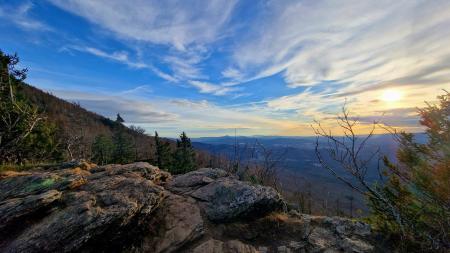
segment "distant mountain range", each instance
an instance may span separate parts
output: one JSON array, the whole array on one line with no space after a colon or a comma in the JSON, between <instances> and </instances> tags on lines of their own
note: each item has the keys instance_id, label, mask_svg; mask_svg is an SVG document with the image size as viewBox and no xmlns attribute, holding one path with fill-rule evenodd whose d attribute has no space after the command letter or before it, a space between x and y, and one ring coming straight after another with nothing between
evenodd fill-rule
<instances>
[{"instance_id":1,"label":"distant mountain range","mask_svg":"<svg viewBox=\"0 0 450 253\"><path fill-rule=\"evenodd\" d=\"M255 158L250 155L250 151L257 141L276 156L282 154L283 158L280 164L279 176L285 191L294 192L298 191L305 192L312 192L316 199L318 198L324 201L335 201L339 199L344 202L351 196L355 199L355 204L358 208L365 209L363 197L359 196L352 192L349 188L339 181L328 171L321 166L315 154L316 137L312 136L305 137L299 136L223 136L221 137L210 137L192 138L194 147L198 149L207 151L215 155L223 155L232 160L235 156L236 150L242 161L247 161ZM391 161L396 162L396 152L398 145L390 134L382 134L372 136L367 144L367 147L361 155L364 158L380 147L380 153L387 156ZM376 158L371 165L367 177L368 180L374 182L379 178ZM426 140L425 134L416 134L416 138L420 143ZM336 170L344 176L345 172L338 170L339 166L334 163ZM322 140L319 144L319 149L325 148L325 144ZM333 163L328 159L331 165ZM315 201L317 204L321 201Z\"/></svg>"}]
</instances>

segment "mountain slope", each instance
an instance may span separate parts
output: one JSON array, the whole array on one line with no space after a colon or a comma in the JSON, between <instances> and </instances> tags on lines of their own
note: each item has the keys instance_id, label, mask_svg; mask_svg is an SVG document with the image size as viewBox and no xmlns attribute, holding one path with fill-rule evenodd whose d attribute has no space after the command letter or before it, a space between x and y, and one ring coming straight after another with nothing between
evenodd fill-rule
<instances>
[{"instance_id":1,"label":"mountain slope","mask_svg":"<svg viewBox=\"0 0 450 253\"><path fill-rule=\"evenodd\" d=\"M78 104L69 102L50 94L30 85L24 83L17 87L17 95L22 96L33 105L37 107L41 113L45 116L47 121L53 124L58 130L59 140L63 140L62 146L66 147L71 146L72 159L90 159L92 156L92 145L96 136L100 135L111 136L117 131L124 131L132 140L135 147L136 160L154 162L155 160L155 142L154 137L126 126L103 116L87 110L83 108ZM199 167L206 165L210 159L209 153L205 151L200 151L196 150L196 160ZM164 141L169 142L172 149L175 148L176 142L169 139L164 139Z\"/></svg>"},{"instance_id":2,"label":"mountain slope","mask_svg":"<svg viewBox=\"0 0 450 253\"><path fill-rule=\"evenodd\" d=\"M112 120L87 110L75 103L71 103L41 90L30 85L24 84L17 90L18 94L23 96L32 104L38 107L39 111L43 113L47 120L55 125L58 129L58 133L65 142L65 146L70 145L74 146L73 155L73 159L85 159L90 157L91 153L91 146L96 136L102 134L108 136L112 136L114 131L121 130L130 135L135 143L137 152L137 160L152 160L154 141L153 137L140 133Z\"/></svg>"}]
</instances>

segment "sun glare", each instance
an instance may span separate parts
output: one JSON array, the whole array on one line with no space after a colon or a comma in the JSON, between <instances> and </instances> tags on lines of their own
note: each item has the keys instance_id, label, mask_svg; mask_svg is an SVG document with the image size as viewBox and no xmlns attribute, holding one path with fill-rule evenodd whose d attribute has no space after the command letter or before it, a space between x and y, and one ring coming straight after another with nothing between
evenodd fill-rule
<instances>
[{"instance_id":1,"label":"sun glare","mask_svg":"<svg viewBox=\"0 0 450 253\"><path fill-rule=\"evenodd\" d=\"M397 90L386 90L382 93L381 98L382 100L388 102L394 102L400 100L402 96L401 92L400 92Z\"/></svg>"}]
</instances>

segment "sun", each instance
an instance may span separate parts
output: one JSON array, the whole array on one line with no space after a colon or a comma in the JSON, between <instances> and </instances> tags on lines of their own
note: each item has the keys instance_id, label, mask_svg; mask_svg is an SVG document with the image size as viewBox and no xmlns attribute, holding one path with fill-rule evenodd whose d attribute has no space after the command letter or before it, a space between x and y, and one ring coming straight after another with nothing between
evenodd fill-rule
<instances>
[{"instance_id":1,"label":"sun","mask_svg":"<svg viewBox=\"0 0 450 253\"><path fill-rule=\"evenodd\" d=\"M402 93L400 91L396 90L386 90L382 92L381 98L382 100L388 102L394 102L400 100L402 97Z\"/></svg>"}]
</instances>

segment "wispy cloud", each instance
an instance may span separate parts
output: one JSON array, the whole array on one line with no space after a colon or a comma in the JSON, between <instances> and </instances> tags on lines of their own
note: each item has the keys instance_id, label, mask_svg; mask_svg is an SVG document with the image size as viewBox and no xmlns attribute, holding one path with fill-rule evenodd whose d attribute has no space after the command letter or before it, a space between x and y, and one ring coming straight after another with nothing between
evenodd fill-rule
<instances>
[{"instance_id":1,"label":"wispy cloud","mask_svg":"<svg viewBox=\"0 0 450 253\"><path fill-rule=\"evenodd\" d=\"M134 88L120 92L120 95L133 96L141 96L153 93L153 91L150 85L141 85Z\"/></svg>"},{"instance_id":2,"label":"wispy cloud","mask_svg":"<svg viewBox=\"0 0 450 253\"><path fill-rule=\"evenodd\" d=\"M205 44L216 40L220 35L219 31L227 22L236 3L236 0L188 1L153 1L133 0L129 1L113 0L100 0L96 1L84 0L50 0L50 2L63 9L87 19L93 23L118 35L124 38L160 44L170 45L182 52L192 45Z\"/></svg>"},{"instance_id":3,"label":"wispy cloud","mask_svg":"<svg viewBox=\"0 0 450 253\"><path fill-rule=\"evenodd\" d=\"M79 103L90 110L110 118L114 119L116 113L120 113L128 123L157 123L174 122L178 118L177 114L164 111L159 108L152 103L127 97L116 95L107 94L99 92L95 93L79 92L71 90L51 90L51 92L57 96L70 101L75 101Z\"/></svg>"},{"instance_id":4,"label":"wispy cloud","mask_svg":"<svg viewBox=\"0 0 450 253\"><path fill-rule=\"evenodd\" d=\"M315 119L332 119L346 99L349 108L367 122L387 112L399 112L383 116L391 122L401 116L400 110L414 106L420 106L423 100L433 100L450 82L450 46L450 1L401 0L394 2L386 0L374 1L343 0L297 1L260 1L242 4L234 0L186 1L128 0L46 0L65 12L57 14L73 14L89 22L80 22L83 29L64 30L72 40L58 38L51 42L63 44L77 44L63 47L81 59L88 54L125 65L130 69L146 70L164 80L145 75L145 83L155 85L155 93L162 92L168 101L158 100L158 105L151 103L153 107L123 102L125 108L141 107L152 112L168 112L172 125L158 125L167 129L189 125L204 129L226 129L236 127L274 133L276 126L289 134ZM29 31L46 30L54 19L38 19L35 10L45 12L55 8L39 8L29 1L24 4L5 4L0 7L0 18L9 20L21 29ZM123 93L140 101L145 97L156 96L140 79L141 75L133 75L133 80L123 86ZM402 94L400 101L388 102L382 99L385 89L393 89ZM177 110L186 112L187 117L193 118L192 124L177 118ZM71 77L64 77L75 85L86 86L86 80ZM413 124L413 115L408 114L395 124ZM176 93L177 87L167 86L165 81L181 86L184 92ZM99 101L91 102L92 108L100 108ZM102 83L100 75L96 77L96 83ZM72 17L66 22L80 21ZM121 104L109 103L117 109ZM208 100L195 101L194 97ZM178 96L184 96L187 100L180 100ZM56 24L55 29L65 25ZM84 87L89 92L91 87Z\"/></svg>"},{"instance_id":5,"label":"wispy cloud","mask_svg":"<svg viewBox=\"0 0 450 253\"><path fill-rule=\"evenodd\" d=\"M129 58L129 53L124 51L116 51L109 53L99 49L91 47L71 45L72 46L66 46L61 50L75 50L88 53L96 56L115 61L122 63L132 68L141 69L147 69L151 71L161 78L167 81L172 82L178 82L179 80L175 77L160 70L154 66L150 64L138 61L134 61Z\"/></svg>"},{"instance_id":6,"label":"wispy cloud","mask_svg":"<svg viewBox=\"0 0 450 253\"><path fill-rule=\"evenodd\" d=\"M450 75L434 75L433 73L448 71L450 66L450 48L446 46L450 41L450 32L444 28L450 26L450 1L396 1L351 1L278 2L274 1L269 3L261 16L250 26L251 30L234 52L235 63L246 75L262 77L282 72L286 82L290 87L311 86L327 81L334 81L342 83L342 91L348 92L355 89L363 89L375 85L387 83L392 86L405 82L411 84L442 85L450 81Z\"/></svg>"},{"instance_id":7,"label":"wispy cloud","mask_svg":"<svg viewBox=\"0 0 450 253\"><path fill-rule=\"evenodd\" d=\"M0 18L4 19L7 22L11 22L25 30L48 31L52 31L52 28L43 22L33 17L30 13L33 7L33 3L28 1L20 5L13 5L1 4L4 6L0 6Z\"/></svg>"},{"instance_id":8,"label":"wispy cloud","mask_svg":"<svg viewBox=\"0 0 450 253\"><path fill-rule=\"evenodd\" d=\"M177 56L172 55L164 57L164 62L168 64L176 77L181 80L185 80L203 78L207 78L202 72L200 68L196 65L201 62L201 56L197 55L185 56Z\"/></svg>"},{"instance_id":9,"label":"wispy cloud","mask_svg":"<svg viewBox=\"0 0 450 253\"><path fill-rule=\"evenodd\" d=\"M50 91L54 94L70 101L76 101L88 109L114 119L116 113L120 113L125 119L127 124L136 124L143 127L149 132L156 130L166 136L176 137L181 130L187 131L190 136L204 136L222 134L225 132L231 133L235 129L240 129L240 134L298 134L305 130L309 130L306 125L292 121L286 120L282 121L273 119L269 117L259 110L246 107L242 108L226 108L204 100L175 99L171 99L163 97L153 97L150 99L137 98L131 99L127 97L108 94L100 92L91 93L57 89Z\"/></svg>"},{"instance_id":10,"label":"wispy cloud","mask_svg":"<svg viewBox=\"0 0 450 253\"><path fill-rule=\"evenodd\" d=\"M122 62L132 67L141 68L149 68L157 75L170 82L189 82L193 80L206 80L210 77L204 73L200 65L210 56L210 46L223 37L231 27L227 26L237 2L233 0L193 1L150 1L134 0L130 1L110 0L90 1L80 0L48 0L56 6L86 19L104 29L125 42L141 45L139 50L146 50L144 45L159 45L163 47L156 57L160 63L164 63L170 69L170 73L165 72L153 65L140 62L133 62L129 60L128 55L121 52L106 53L92 48L84 48L85 51L98 56ZM233 90L226 88L216 88L211 92L211 85L197 84L195 86L200 92L221 95Z\"/></svg>"},{"instance_id":11,"label":"wispy cloud","mask_svg":"<svg viewBox=\"0 0 450 253\"><path fill-rule=\"evenodd\" d=\"M221 85L214 84L206 82L196 81L190 81L189 83L194 87L198 89L200 93L212 94L218 96L222 96L236 90L236 88L228 87Z\"/></svg>"}]
</instances>

